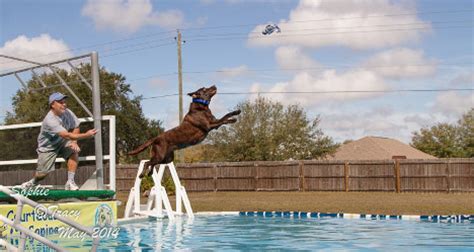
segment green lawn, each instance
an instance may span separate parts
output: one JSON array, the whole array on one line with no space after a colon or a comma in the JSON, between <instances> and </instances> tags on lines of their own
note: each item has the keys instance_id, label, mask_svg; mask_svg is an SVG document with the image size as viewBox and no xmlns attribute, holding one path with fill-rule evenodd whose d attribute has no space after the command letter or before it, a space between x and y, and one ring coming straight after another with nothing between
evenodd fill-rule
<instances>
[{"instance_id":1,"label":"green lawn","mask_svg":"<svg viewBox=\"0 0 474 252\"><path fill-rule=\"evenodd\" d=\"M188 193L191 203L194 212L209 211L300 211L355 213L403 215L427 215L474 214L474 193L405 193L375 192L215 192L207 192L203 193ZM119 208L118 216L122 219L128 193L118 193L117 198L123 203ZM170 200L175 200L171 195ZM142 199L142 205L146 202Z\"/></svg>"}]
</instances>

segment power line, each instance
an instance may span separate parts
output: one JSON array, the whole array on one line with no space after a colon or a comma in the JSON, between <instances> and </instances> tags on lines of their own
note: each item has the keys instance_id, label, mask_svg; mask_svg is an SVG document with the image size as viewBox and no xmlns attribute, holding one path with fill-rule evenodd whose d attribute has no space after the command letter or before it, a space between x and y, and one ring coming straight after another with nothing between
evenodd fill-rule
<instances>
[{"instance_id":1,"label":"power line","mask_svg":"<svg viewBox=\"0 0 474 252\"><path fill-rule=\"evenodd\" d=\"M170 33L170 31L165 31L167 32L152 33L154 34L140 36L127 39L114 40L112 41L100 43L82 47L72 48L68 50L61 51L55 52L50 53L32 57L29 59L36 59L53 56L54 55L61 54L69 52L77 51L89 48L93 48L99 46L104 46L112 44L135 40L150 37L156 36L158 34ZM151 43L151 41L161 41L174 38L172 37L174 36L168 36L170 37L165 37L160 39L152 40L148 42L144 42L147 43ZM15 61L5 61L0 63L0 65L10 63ZM118 47L119 48L108 49L110 50L107 51L120 49L122 47ZM132 46L137 44L131 44L133 45L124 46L127 47Z\"/></svg>"},{"instance_id":2,"label":"power line","mask_svg":"<svg viewBox=\"0 0 474 252\"><path fill-rule=\"evenodd\" d=\"M335 65L315 67L288 68L279 68L257 69L247 69L241 71L243 72L264 72L283 71L306 70L318 70L332 68L348 68L361 69L384 68L388 68L411 67L421 67L444 66L453 66L468 65L472 65L472 62L466 62L468 63L446 64L409 64L401 65L379 66L363 66L357 67L345 65ZM210 71L186 71L183 73L190 74L218 73L235 72L237 70L212 70Z\"/></svg>"},{"instance_id":3,"label":"power line","mask_svg":"<svg viewBox=\"0 0 474 252\"><path fill-rule=\"evenodd\" d=\"M120 55L131 53L139 51L147 50L149 49L161 47L169 45L173 45L175 43L173 42L168 42L170 43L165 43L157 45L145 47L137 49L120 52L113 54L104 54L106 55L100 57L105 58Z\"/></svg>"},{"instance_id":4,"label":"power line","mask_svg":"<svg viewBox=\"0 0 474 252\"><path fill-rule=\"evenodd\" d=\"M421 14L437 14L458 13L473 12L473 9L464 9L462 10L458 10L436 11L417 12L399 13L388 14L374 15L358 16L350 17L328 18L321 19L305 20L298 20L294 21L284 22L284 24L293 23L317 22L344 20L362 19L371 18L391 17L396 16L415 16ZM221 26L208 27L196 28L185 28L180 30L197 30L218 29L238 27L244 27L251 26L262 25L262 23L252 23L250 24L240 24Z\"/></svg>"},{"instance_id":5,"label":"power line","mask_svg":"<svg viewBox=\"0 0 474 252\"><path fill-rule=\"evenodd\" d=\"M343 90L321 91L272 91L250 92L219 92L219 95L249 95L270 94L334 94L357 93L386 93L409 92L436 92L459 91L474 91L474 88L461 88L457 89L449 88L447 89L404 89L382 90ZM176 96L179 94L175 93L176 94L170 94L157 96L143 97L142 100L145 100L161 98Z\"/></svg>"},{"instance_id":6,"label":"power line","mask_svg":"<svg viewBox=\"0 0 474 252\"><path fill-rule=\"evenodd\" d=\"M357 67L345 65L331 65L316 67L285 68L277 68L255 69L246 69L241 72L256 72L254 73L263 72L290 71L316 70L320 70L332 68L346 68L363 69L386 68L413 67L440 67L444 66L449 67L453 67L467 65L472 65L472 62L460 62L462 63L448 64L437 63L431 64L409 64L401 65L379 66L361 66ZM131 82L159 77L169 76L173 76L179 74L176 72L172 72L168 73L163 73L157 74L141 77L137 77L132 79L128 79L127 82ZM208 70L204 71L183 71L184 74L190 74L188 75L197 74L220 73L229 73L236 72L236 70ZM121 54L128 53L148 49L149 47L137 49L125 52L122 52L118 54L106 55L101 57L109 57ZM57 85L51 85L45 88L36 88L33 90L40 90L50 88L59 87L63 84L59 84ZM155 46L153 47L164 46L174 44L173 41L169 43L163 44ZM76 82L80 83L80 81L72 81L67 84L76 84Z\"/></svg>"},{"instance_id":7,"label":"power line","mask_svg":"<svg viewBox=\"0 0 474 252\"><path fill-rule=\"evenodd\" d=\"M421 22L413 23L401 23L391 24L369 25L346 26L330 27L319 27L315 28L295 29L285 30L285 34L297 31L307 31L328 30L339 30L343 29L366 28L379 27L414 26L424 26L422 27L410 27L413 28L425 28L429 29L431 24L441 24L462 23L471 24L473 20L457 20L453 21L444 21L425 23ZM228 36L248 34L259 34L261 37L261 31L253 31L255 32L241 33L226 33L210 34L188 35L187 37L195 38L199 37L216 36ZM440 26L436 28L441 28Z\"/></svg>"},{"instance_id":8,"label":"power line","mask_svg":"<svg viewBox=\"0 0 474 252\"><path fill-rule=\"evenodd\" d=\"M347 17L331 18L311 20L301 20L291 21L285 22L285 24L298 23L314 22L318 22L340 20L364 19L371 18L377 18L399 16L412 16L422 14L436 14L459 13L472 12L472 9L464 9L462 10L457 10L435 11L417 12L399 13L375 15ZM70 49L51 53L33 57L29 59L36 59L69 52L76 51L89 48L93 48L99 46L104 46L117 43L121 43L156 36L175 32L175 30L166 30L166 31L148 34L143 35L125 39L114 40ZM185 28L180 30L205 30L212 29L233 28L251 26L262 25L262 23L254 23L252 24L241 24L222 26L216 26L193 28ZM0 64L5 64L10 62L4 62Z\"/></svg>"},{"instance_id":9,"label":"power line","mask_svg":"<svg viewBox=\"0 0 474 252\"><path fill-rule=\"evenodd\" d=\"M114 51L138 46L147 45L151 44L151 42L143 42L145 43L141 43L129 45L118 48L111 49L109 50L101 56L101 58L105 58L114 56L119 55L140 51L161 47L168 45L174 44L175 43L171 42L155 45L143 47L136 49L119 52L114 54L115 53L109 53ZM1 72L8 72L13 71L24 68L22 67L18 67L16 68L6 69ZM160 41L162 40L158 40L156 41Z\"/></svg>"},{"instance_id":10,"label":"power line","mask_svg":"<svg viewBox=\"0 0 474 252\"><path fill-rule=\"evenodd\" d=\"M418 30L430 30L430 27L419 27L417 28L409 28L389 29L377 30L355 31L342 31L338 32L316 33L307 33L295 34L285 35L281 33L271 37L267 36L247 36L237 37L239 36L232 37L220 36L212 37L205 39L191 39L187 38L187 41L206 41L227 40L250 39L274 39L284 37L299 37L319 35L326 35L349 34L360 34L378 32L404 32ZM459 26L455 26L437 27L437 29L444 29L467 28L472 28L474 25L470 24L471 25Z\"/></svg>"},{"instance_id":11,"label":"power line","mask_svg":"<svg viewBox=\"0 0 474 252\"><path fill-rule=\"evenodd\" d=\"M444 66L449 67L454 67L466 65L472 65L472 62L460 62L462 63L448 64L437 63L431 64L410 64L400 65L378 66L361 66L357 67L345 65L331 65L316 67L310 67L288 68L277 68L255 69L245 69L240 72L264 72L287 71L312 70L320 70L332 68L347 68L362 69L385 68L413 67L440 67ZM184 74L197 74L220 73L228 73L239 72L239 70L208 70L204 71L183 71ZM177 72L173 72L169 73L165 73L147 76L145 77L139 77L128 80L130 81L134 81L148 79L157 77L177 75Z\"/></svg>"}]
</instances>

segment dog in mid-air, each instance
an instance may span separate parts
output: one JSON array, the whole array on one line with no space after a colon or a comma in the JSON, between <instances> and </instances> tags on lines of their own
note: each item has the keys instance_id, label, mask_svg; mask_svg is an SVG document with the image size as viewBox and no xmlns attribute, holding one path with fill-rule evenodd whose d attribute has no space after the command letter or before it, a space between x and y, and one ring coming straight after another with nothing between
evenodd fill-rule
<instances>
[{"instance_id":1,"label":"dog in mid-air","mask_svg":"<svg viewBox=\"0 0 474 252\"><path fill-rule=\"evenodd\" d=\"M217 91L215 85L208 88L203 87L194 92L187 94L193 98L188 112L183 119L180 125L161 134L156 137L149 140L134 150L128 153L130 155L135 155L141 152L151 145L151 156L150 160L146 162L143 170L139 177L142 178L146 175L151 175L153 172L153 167L158 164L166 164L174 161L174 151L180 149L197 144L203 141L211 130L216 129L225 124L235 123L237 120L233 116L239 115L242 111L238 110L226 114L220 119L216 119L209 108L210 101Z\"/></svg>"}]
</instances>

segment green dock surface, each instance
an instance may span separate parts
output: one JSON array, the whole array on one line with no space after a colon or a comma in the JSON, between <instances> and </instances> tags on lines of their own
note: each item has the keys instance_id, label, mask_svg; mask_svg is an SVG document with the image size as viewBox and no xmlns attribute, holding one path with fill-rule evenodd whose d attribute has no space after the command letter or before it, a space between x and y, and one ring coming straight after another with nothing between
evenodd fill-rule
<instances>
[{"instance_id":1,"label":"green dock surface","mask_svg":"<svg viewBox=\"0 0 474 252\"><path fill-rule=\"evenodd\" d=\"M110 200L114 198L115 192L111 190L79 190L75 191L65 190L55 190L51 189L46 193L42 193L42 195L23 195L28 198L35 201L58 201L70 199L73 200ZM0 191L0 202L16 202L16 200L8 195Z\"/></svg>"}]
</instances>

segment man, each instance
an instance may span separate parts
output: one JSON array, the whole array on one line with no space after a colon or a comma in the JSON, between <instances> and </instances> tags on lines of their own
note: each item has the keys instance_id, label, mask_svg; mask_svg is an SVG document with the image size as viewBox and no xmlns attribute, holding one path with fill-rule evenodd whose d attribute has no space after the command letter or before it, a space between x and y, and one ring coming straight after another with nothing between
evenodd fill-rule
<instances>
[{"instance_id":1,"label":"man","mask_svg":"<svg viewBox=\"0 0 474 252\"><path fill-rule=\"evenodd\" d=\"M64 189L68 190L77 190L79 189L74 180L75 172L78 165L78 153L81 152L76 140L93 137L97 132L96 128L89 130L85 133L80 133L79 126L80 122L76 116L71 110L67 109L66 102L67 96L57 92L50 95L49 100L50 110L43 120L40 133L38 137L38 146L37 150L38 156L38 164L36 173L34 178L22 184L22 188L27 188L35 186L51 172L55 170L55 160L58 156L66 159L68 170L68 179Z\"/></svg>"}]
</instances>

